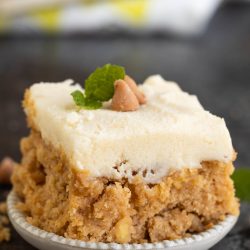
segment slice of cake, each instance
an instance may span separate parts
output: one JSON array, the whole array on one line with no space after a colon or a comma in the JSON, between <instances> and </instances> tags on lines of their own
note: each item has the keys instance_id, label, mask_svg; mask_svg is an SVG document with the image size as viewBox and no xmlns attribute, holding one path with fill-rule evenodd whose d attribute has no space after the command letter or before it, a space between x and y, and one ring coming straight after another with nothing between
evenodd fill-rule
<instances>
[{"instance_id":1,"label":"slice of cake","mask_svg":"<svg viewBox=\"0 0 250 250\"><path fill-rule=\"evenodd\" d=\"M230 177L234 168L232 163L236 155L234 151L229 133L224 120L204 110L196 97L182 91L176 83L168 82L156 75L150 77L136 91L132 85L124 85L124 81L116 82L113 100L101 104L95 100L95 109L89 109L89 99L84 99L84 105L88 108L79 108L80 102L78 96L71 97L72 93L81 94L84 90L78 85L73 85L71 79L61 83L46 83L34 84L25 94L24 107L31 130L30 135L21 141L22 162L15 170L13 178L14 189L22 199L21 209L27 213L27 219L30 223L43 229L66 237L85 241L131 243L154 242L170 239L176 239L204 231L220 221L228 214L238 215L239 211L238 201L235 197L233 183Z\"/></svg>"}]
</instances>

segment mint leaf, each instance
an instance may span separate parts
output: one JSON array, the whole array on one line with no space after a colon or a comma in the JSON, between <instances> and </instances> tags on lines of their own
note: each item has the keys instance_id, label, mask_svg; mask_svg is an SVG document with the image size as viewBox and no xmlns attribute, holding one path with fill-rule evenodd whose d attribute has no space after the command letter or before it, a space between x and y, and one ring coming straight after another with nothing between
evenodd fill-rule
<instances>
[{"instance_id":1,"label":"mint leaf","mask_svg":"<svg viewBox=\"0 0 250 250\"><path fill-rule=\"evenodd\" d=\"M114 84L115 80L122 79L124 79L125 75L125 70L123 67L116 65L107 64L102 67L97 69L86 79L85 84L85 94L88 99L101 101L102 102L110 100L113 97L114 93Z\"/></svg>"},{"instance_id":2,"label":"mint leaf","mask_svg":"<svg viewBox=\"0 0 250 250\"><path fill-rule=\"evenodd\" d=\"M71 94L76 105L82 107L86 106L85 105L85 97L83 93L81 91L77 90L72 93Z\"/></svg>"},{"instance_id":3,"label":"mint leaf","mask_svg":"<svg viewBox=\"0 0 250 250\"><path fill-rule=\"evenodd\" d=\"M91 110L94 109L98 109L102 107L102 102L101 102L97 100L93 100L86 98L85 100L85 104L84 108L87 109Z\"/></svg>"},{"instance_id":4,"label":"mint leaf","mask_svg":"<svg viewBox=\"0 0 250 250\"><path fill-rule=\"evenodd\" d=\"M248 168L240 168L236 169L232 176L232 178L234 181L235 186L236 190L236 196L242 200L242 201L246 201L250 202L250 169Z\"/></svg>"},{"instance_id":5,"label":"mint leaf","mask_svg":"<svg viewBox=\"0 0 250 250\"><path fill-rule=\"evenodd\" d=\"M102 107L102 103L100 101L96 100L92 100L87 98L81 91L77 90L72 93L71 94L74 100L75 104L81 108L88 109L97 109Z\"/></svg>"},{"instance_id":6,"label":"mint leaf","mask_svg":"<svg viewBox=\"0 0 250 250\"><path fill-rule=\"evenodd\" d=\"M71 94L73 98L76 105L81 108L88 109L97 109L102 107L102 102L110 100L114 94L114 82L119 79L124 79L125 75L125 70L122 66L107 64L102 67L97 69L86 79L85 84L85 93L80 92L82 91L77 90L72 93Z\"/></svg>"}]
</instances>

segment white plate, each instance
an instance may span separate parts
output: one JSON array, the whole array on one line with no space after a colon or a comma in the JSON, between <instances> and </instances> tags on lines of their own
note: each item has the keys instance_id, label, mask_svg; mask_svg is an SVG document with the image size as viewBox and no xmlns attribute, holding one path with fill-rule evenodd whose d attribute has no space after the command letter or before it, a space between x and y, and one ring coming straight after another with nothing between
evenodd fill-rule
<instances>
[{"instance_id":1,"label":"white plate","mask_svg":"<svg viewBox=\"0 0 250 250\"><path fill-rule=\"evenodd\" d=\"M90 243L77 240L67 239L52 233L50 233L33 226L26 221L25 215L18 210L15 205L19 200L16 194L12 191L9 195L7 200L8 212L9 217L12 224L19 234L28 242L35 247L42 250L67 250L71 249L76 250L111 249L116 250L120 249L127 250L142 250L147 249L156 250L160 249L173 250L204 250L208 249L214 245L219 241L230 231L237 221L238 217L234 216L227 216L226 219L205 232L184 239L168 241L168 240L157 243L135 244L127 244L105 243Z\"/></svg>"}]
</instances>

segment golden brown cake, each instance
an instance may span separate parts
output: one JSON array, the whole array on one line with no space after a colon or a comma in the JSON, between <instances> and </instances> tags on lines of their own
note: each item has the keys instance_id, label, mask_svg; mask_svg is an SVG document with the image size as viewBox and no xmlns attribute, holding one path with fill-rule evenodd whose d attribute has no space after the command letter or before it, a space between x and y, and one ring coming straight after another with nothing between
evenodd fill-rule
<instances>
[{"instance_id":1,"label":"golden brown cake","mask_svg":"<svg viewBox=\"0 0 250 250\"><path fill-rule=\"evenodd\" d=\"M5 202L0 202L0 243L4 241L9 241L11 236L10 234L9 221L8 217L7 216L7 206Z\"/></svg>"},{"instance_id":2,"label":"golden brown cake","mask_svg":"<svg viewBox=\"0 0 250 250\"><path fill-rule=\"evenodd\" d=\"M159 76L151 76L139 88L148 101L133 112L118 112L110 109L111 102L106 102L101 109L93 110L77 109L70 95L74 90L82 89L79 85L72 85L71 81L55 84L34 84L25 94L24 107L31 131L29 136L21 140L22 162L15 170L12 180L15 190L23 201L19 206L27 215L28 222L43 229L69 238L87 241L129 243L157 242L168 239L176 239L204 231L225 218L227 214L238 215L239 205L234 193L233 181L229 178L234 169L233 164L236 155L233 149L231 139L224 120L204 110L197 98L182 91L176 83L166 81Z\"/></svg>"}]
</instances>

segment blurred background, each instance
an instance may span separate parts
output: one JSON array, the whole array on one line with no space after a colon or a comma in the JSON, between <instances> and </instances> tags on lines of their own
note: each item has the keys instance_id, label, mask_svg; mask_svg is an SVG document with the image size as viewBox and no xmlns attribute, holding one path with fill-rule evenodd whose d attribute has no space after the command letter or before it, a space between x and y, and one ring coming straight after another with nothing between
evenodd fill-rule
<instances>
[{"instance_id":1,"label":"blurred background","mask_svg":"<svg viewBox=\"0 0 250 250\"><path fill-rule=\"evenodd\" d=\"M70 78L81 84L94 69L107 63L114 63L124 66L129 74L139 82L143 82L148 75L155 74L161 74L164 78L178 82L184 90L197 95L205 108L218 115L224 117L231 133L235 149L239 153L236 166L246 167L250 166L250 1L195 0L65 0L0 0L0 159L7 155L13 157L16 161L20 161L19 144L19 139L28 133L23 112L21 106L24 90L34 82L48 81L55 82ZM248 227L247 233L233 237L235 249L250 249L250 232ZM3 249L31 249L15 233L12 245L5 244ZM224 247L228 239L213 249L230 249ZM242 244L241 238L246 238L246 243ZM242 225L237 230L242 232Z\"/></svg>"}]
</instances>

